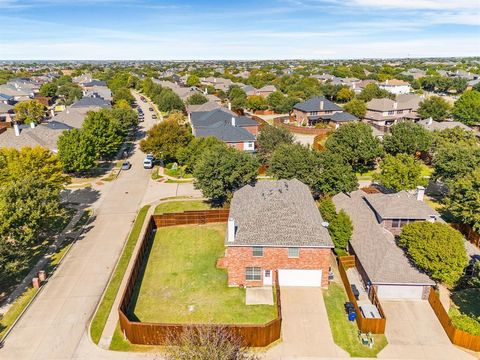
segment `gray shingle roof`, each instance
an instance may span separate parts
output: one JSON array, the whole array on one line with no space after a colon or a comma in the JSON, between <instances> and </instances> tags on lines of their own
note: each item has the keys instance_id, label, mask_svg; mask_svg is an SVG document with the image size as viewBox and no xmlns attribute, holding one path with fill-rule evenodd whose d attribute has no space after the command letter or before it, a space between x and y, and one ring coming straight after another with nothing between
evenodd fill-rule
<instances>
[{"instance_id":1,"label":"gray shingle roof","mask_svg":"<svg viewBox=\"0 0 480 360\"><path fill-rule=\"evenodd\" d=\"M94 107L107 108L111 108L111 104L107 101L102 98L98 97L83 97L83 98L79 100L70 107L73 108L89 108Z\"/></svg>"},{"instance_id":2,"label":"gray shingle roof","mask_svg":"<svg viewBox=\"0 0 480 360\"><path fill-rule=\"evenodd\" d=\"M200 105L188 105L187 107L187 111L188 113L199 112L208 112L215 109L219 108L222 106L218 103L213 101L209 101L205 103Z\"/></svg>"},{"instance_id":3,"label":"gray shingle roof","mask_svg":"<svg viewBox=\"0 0 480 360\"><path fill-rule=\"evenodd\" d=\"M41 146L56 152L57 150L57 139L65 129L61 128L53 128L47 124L41 124L32 129L28 126L23 126L19 136L16 136L13 128L7 129L8 130L0 135L0 147L4 147L20 149L23 147L28 147Z\"/></svg>"},{"instance_id":4,"label":"gray shingle roof","mask_svg":"<svg viewBox=\"0 0 480 360\"><path fill-rule=\"evenodd\" d=\"M51 119L56 122L65 124L70 127L79 129L81 127L88 112L88 111L92 111L100 109L99 107L93 108L83 108L85 107L78 108L74 108L70 107L65 110L59 113Z\"/></svg>"},{"instance_id":5,"label":"gray shingle roof","mask_svg":"<svg viewBox=\"0 0 480 360\"><path fill-rule=\"evenodd\" d=\"M432 120L431 123L429 119L424 119L426 120L420 120L418 123L428 130L431 131L437 130L440 131L447 129L451 129L457 127L459 127L465 130L470 131L475 131L462 123L454 121L443 121L441 122Z\"/></svg>"},{"instance_id":6,"label":"gray shingle roof","mask_svg":"<svg viewBox=\"0 0 480 360\"><path fill-rule=\"evenodd\" d=\"M380 193L376 194L369 194L365 196L366 200L382 219L420 219L425 220L429 219L431 215L435 215L438 219L440 216L437 212L428 206L425 202L417 200L415 196L411 195L405 191L401 191L393 194L384 194Z\"/></svg>"},{"instance_id":7,"label":"gray shingle roof","mask_svg":"<svg viewBox=\"0 0 480 360\"><path fill-rule=\"evenodd\" d=\"M333 243L326 228L321 225L323 221L308 187L294 178L293 180L264 181L257 182L255 186L248 185L235 192L230 207L230 218L234 219L236 227L235 241L227 244L229 246L255 245L262 246L295 247L322 247L333 248Z\"/></svg>"},{"instance_id":8,"label":"gray shingle roof","mask_svg":"<svg viewBox=\"0 0 480 360\"><path fill-rule=\"evenodd\" d=\"M376 219L375 214L369 206L364 198L366 195L363 191L359 190L353 192L348 195L341 193L334 196L333 199L338 212L342 208L350 217L353 224L353 234L350 243L367 274L373 284L406 284L433 285L434 283L427 275L421 272L412 265L402 250L396 244L394 236L380 225Z\"/></svg>"},{"instance_id":9,"label":"gray shingle roof","mask_svg":"<svg viewBox=\"0 0 480 360\"><path fill-rule=\"evenodd\" d=\"M230 122L220 121L207 127L199 127L195 129L195 137L206 137L213 136L224 142L230 142L237 143L235 142L255 141L255 136L250 133L246 130L240 127L232 126Z\"/></svg>"},{"instance_id":10,"label":"gray shingle roof","mask_svg":"<svg viewBox=\"0 0 480 360\"><path fill-rule=\"evenodd\" d=\"M323 111L343 111L343 109L339 106L322 96L318 96L310 99L304 102L295 104L294 109L296 109L305 112L320 111L321 106L320 105L323 100Z\"/></svg>"},{"instance_id":11,"label":"gray shingle roof","mask_svg":"<svg viewBox=\"0 0 480 360\"><path fill-rule=\"evenodd\" d=\"M89 82L83 83L84 88L85 87L102 86L107 86L107 83L104 81L94 79Z\"/></svg>"},{"instance_id":12,"label":"gray shingle roof","mask_svg":"<svg viewBox=\"0 0 480 360\"><path fill-rule=\"evenodd\" d=\"M219 122L231 122L232 117L235 117L236 126L240 127L247 126L254 126L259 124L256 121L248 117L244 116L239 116L231 111L225 108L220 108L205 112L191 112L191 123L194 128L210 126Z\"/></svg>"}]
</instances>

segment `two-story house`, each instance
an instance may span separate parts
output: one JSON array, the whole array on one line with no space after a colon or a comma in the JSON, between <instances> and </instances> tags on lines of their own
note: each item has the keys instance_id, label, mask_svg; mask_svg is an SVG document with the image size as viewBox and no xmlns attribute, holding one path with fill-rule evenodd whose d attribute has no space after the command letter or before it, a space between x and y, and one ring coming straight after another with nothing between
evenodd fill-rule
<instances>
[{"instance_id":1,"label":"two-story house","mask_svg":"<svg viewBox=\"0 0 480 360\"><path fill-rule=\"evenodd\" d=\"M339 106L322 96L316 96L304 102L295 104L293 108L293 113L297 122L302 125L307 124L305 125L313 126L320 122L329 123L337 128L340 124L352 121L357 121L358 119L354 116L344 111L342 107Z\"/></svg>"},{"instance_id":2,"label":"two-story house","mask_svg":"<svg viewBox=\"0 0 480 360\"><path fill-rule=\"evenodd\" d=\"M278 279L280 286L305 286L324 287L328 285L329 260L333 243L308 187L294 178L294 180L260 181L253 186L248 185L235 192L231 203L225 244L226 248L225 255L218 263L228 271L228 285L233 286L271 286L278 271Z\"/></svg>"},{"instance_id":3,"label":"two-story house","mask_svg":"<svg viewBox=\"0 0 480 360\"><path fill-rule=\"evenodd\" d=\"M380 83L378 85L380 89L383 89L391 93L396 95L403 94L410 94L412 89L409 83L402 80L394 79L387 80L384 81L386 82Z\"/></svg>"}]
</instances>

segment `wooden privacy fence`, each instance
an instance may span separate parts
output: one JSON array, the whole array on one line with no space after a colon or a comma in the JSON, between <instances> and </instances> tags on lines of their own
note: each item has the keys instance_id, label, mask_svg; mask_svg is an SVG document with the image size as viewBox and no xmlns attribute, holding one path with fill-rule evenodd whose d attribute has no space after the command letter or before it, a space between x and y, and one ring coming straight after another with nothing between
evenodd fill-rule
<instances>
[{"instance_id":1,"label":"wooden privacy fence","mask_svg":"<svg viewBox=\"0 0 480 360\"><path fill-rule=\"evenodd\" d=\"M350 302L353 303L357 315L356 320L358 328L363 332L370 332L376 334L385 334L386 319L382 308L377 296L374 288L370 287L369 297L371 301L377 308L382 318L365 318L360 310L356 299L351 288L351 285L346 274L346 270L351 267L355 267L355 256L351 255L351 256L338 257L339 272Z\"/></svg>"},{"instance_id":2,"label":"wooden privacy fence","mask_svg":"<svg viewBox=\"0 0 480 360\"><path fill-rule=\"evenodd\" d=\"M138 279L144 264L148 259L148 253L155 236L156 228L189 224L201 224L227 221L229 209L219 209L217 210L189 211L178 213L170 213L159 215L153 215L149 220L146 232L141 240L140 248L136 257L118 310L120 327L125 337L133 344L152 345L167 345L186 330L200 327L214 329L221 328L241 338L243 345L251 347L265 347L280 338L282 321L281 312L280 287L276 281L277 318L265 324L247 324L243 325L229 324L197 324L193 325L183 324L150 323L133 320L128 317L129 309Z\"/></svg>"},{"instance_id":3,"label":"wooden privacy fence","mask_svg":"<svg viewBox=\"0 0 480 360\"><path fill-rule=\"evenodd\" d=\"M429 298L429 302L438 319L450 340L454 344L465 348L474 351L480 351L480 336L473 335L466 332L458 329L453 325L448 313L443 306L433 286L430 291Z\"/></svg>"},{"instance_id":4,"label":"wooden privacy fence","mask_svg":"<svg viewBox=\"0 0 480 360\"><path fill-rule=\"evenodd\" d=\"M461 232L469 242L480 248L480 235L478 232L474 231L472 227L468 224L464 224L452 223L451 226Z\"/></svg>"}]
</instances>

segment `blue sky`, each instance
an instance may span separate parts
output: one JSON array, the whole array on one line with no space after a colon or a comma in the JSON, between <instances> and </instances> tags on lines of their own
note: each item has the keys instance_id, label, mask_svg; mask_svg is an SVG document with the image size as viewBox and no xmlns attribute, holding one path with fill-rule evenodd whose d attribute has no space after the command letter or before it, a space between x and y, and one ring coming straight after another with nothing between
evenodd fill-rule
<instances>
[{"instance_id":1,"label":"blue sky","mask_svg":"<svg viewBox=\"0 0 480 360\"><path fill-rule=\"evenodd\" d=\"M257 0L237 1L108 0L0 0L0 59L151 59L155 60L184 59L318 59L445 56L480 56L480 0Z\"/></svg>"}]
</instances>

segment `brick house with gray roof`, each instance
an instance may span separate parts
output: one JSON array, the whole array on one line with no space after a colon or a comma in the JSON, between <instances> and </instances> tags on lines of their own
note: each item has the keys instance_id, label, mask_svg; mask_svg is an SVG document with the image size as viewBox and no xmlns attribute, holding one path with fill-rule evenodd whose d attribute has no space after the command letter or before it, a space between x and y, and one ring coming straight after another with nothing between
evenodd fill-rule
<instances>
[{"instance_id":1,"label":"brick house with gray roof","mask_svg":"<svg viewBox=\"0 0 480 360\"><path fill-rule=\"evenodd\" d=\"M343 110L343 108L322 96L316 96L304 102L295 104L293 108L293 113L297 122L303 125L313 126L320 122L329 123L337 128L342 124L353 121L359 121L356 117Z\"/></svg>"},{"instance_id":2,"label":"brick house with gray roof","mask_svg":"<svg viewBox=\"0 0 480 360\"><path fill-rule=\"evenodd\" d=\"M375 287L379 299L427 299L431 286L435 284L427 275L412 265L402 249L397 246L395 236L400 234L402 226L413 221L440 221L438 214L425 203L415 196L403 191L395 194L368 194L360 190L348 194L340 193L332 198L338 212L342 209L350 216L353 226L353 233L350 242L350 252L356 256L356 266L362 278L364 284Z\"/></svg>"},{"instance_id":3,"label":"brick house with gray roof","mask_svg":"<svg viewBox=\"0 0 480 360\"><path fill-rule=\"evenodd\" d=\"M231 203L225 243L226 249L225 256L221 261L228 273L228 285L233 286L253 286L272 285L278 270L278 279L281 286L327 286L331 250L334 246L308 186L297 180L259 181L254 186L248 185L235 192Z\"/></svg>"}]
</instances>

